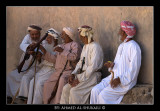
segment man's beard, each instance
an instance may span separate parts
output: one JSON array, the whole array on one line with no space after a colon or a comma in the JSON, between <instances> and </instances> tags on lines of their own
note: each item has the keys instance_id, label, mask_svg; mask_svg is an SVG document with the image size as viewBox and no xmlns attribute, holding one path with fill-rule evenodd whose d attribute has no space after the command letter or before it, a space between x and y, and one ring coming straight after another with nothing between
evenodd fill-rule
<instances>
[{"instance_id":1,"label":"man's beard","mask_svg":"<svg viewBox=\"0 0 160 111\"><path fill-rule=\"evenodd\" d=\"M62 39L62 43L66 42L64 41L66 40Z\"/></svg>"},{"instance_id":2,"label":"man's beard","mask_svg":"<svg viewBox=\"0 0 160 111\"><path fill-rule=\"evenodd\" d=\"M119 35L119 42L122 42L121 38L123 37Z\"/></svg>"},{"instance_id":3,"label":"man's beard","mask_svg":"<svg viewBox=\"0 0 160 111\"><path fill-rule=\"evenodd\" d=\"M53 52L54 43L53 41L50 45L46 40L45 46L46 44L46 50L51 53L52 52Z\"/></svg>"},{"instance_id":4,"label":"man's beard","mask_svg":"<svg viewBox=\"0 0 160 111\"><path fill-rule=\"evenodd\" d=\"M40 39L31 39L32 43L37 43L39 40Z\"/></svg>"}]
</instances>

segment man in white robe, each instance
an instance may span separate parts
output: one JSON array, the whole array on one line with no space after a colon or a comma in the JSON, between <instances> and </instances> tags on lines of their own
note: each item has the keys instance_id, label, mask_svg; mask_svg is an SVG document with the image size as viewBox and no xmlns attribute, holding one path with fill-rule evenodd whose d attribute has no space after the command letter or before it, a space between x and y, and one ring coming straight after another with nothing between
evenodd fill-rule
<instances>
[{"instance_id":1,"label":"man in white robe","mask_svg":"<svg viewBox=\"0 0 160 111\"><path fill-rule=\"evenodd\" d=\"M30 82L29 91L28 97L27 104L43 104L43 89L44 83L51 75L55 70L54 65L56 64L46 61L48 60L45 60L41 63L42 67L36 74L36 75L35 79L34 76ZM58 42L58 38L60 34L55 29L51 28L54 32L54 34L52 35L47 36L46 41L47 42L43 45L46 50L47 51L52 54L55 55L56 55L56 52L52 51L54 50L54 47L56 47ZM35 80L35 86L34 83L34 78ZM34 91L34 96L33 94ZM33 97L33 101L32 99Z\"/></svg>"},{"instance_id":2,"label":"man in white robe","mask_svg":"<svg viewBox=\"0 0 160 111\"><path fill-rule=\"evenodd\" d=\"M89 104L89 98L92 87L93 87L99 82L100 82L101 77L101 73L99 70L102 68L103 64L103 52L101 46L93 40L93 32L91 27L87 26L83 26L79 28L78 28L80 36L81 41L85 44L83 47L80 60L79 61L77 64L75 69L69 79L69 83L64 86L63 89L61 97L60 104ZM84 60L85 63L83 64L83 60ZM79 71L82 69L82 71L82 72ZM85 57L85 61L83 58ZM83 65L83 69L82 67L82 63Z\"/></svg>"},{"instance_id":3,"label":"man in white robe","mask_svg":"<svg viewBox=\"0 0 160 111\"><path fill-rule=\"evenodd\" d=\"M30 68L29 70L22 72L18 73L18 70L16 69L9 73L7 76L6 89L7 97L11 97L13 98L18 91L18 88L19 90L21 80L24 74L31 72L34 72L35 67L34 67L35 65L33 64ZM20 45L20 49L24 52L23 53L20 59L19 64L20 64L24 57L26 50L27 47L31 44L36 42L40 39L40 35L42 28L38 26L34 25L30 25L27 30L30 33L26 35ZM22 71L28 68L29 65L33 59L32 54L29 59L25 61L25 64L23 66Z\"/></svg>"},{"instance_id":4,"label":"man in white robe","mask_svg":"<svg viewBox=\"0 0 160 111\"><path fill-rule=\"evenodd\" d=\"M118 49L114 62L107 62L105 65L109 70L114 72L114 77L112 80L112 75L110 75L103 79L102 80L99 84L94 87L93 88L91 92L90 104L118 104L122 101L124 94L126 94L132 87L136 85L138 75L141 64L141 50L139 46L132 38L135 35L136 31L135 27L131 22L127 21L122 21L121 23L121 27L119 33L121 42L122 41L123 41L118 48Z\"/></svg>"},{"instance_id":5,"label":"man in white robe","mask_svg":"<svg viewBox=\"0 0 160 111\"><path fill-rule=\"evenodd\" d=\"M25 100L27 102L28 95L29 89L29 85L30 81L33 77L36 72L38 72L38 71L41 67L41 65L37 62L35 61L32 68L27 71L23 76L21 80L19 92L18 96L20 97L18 98ZM40 30L37 30L33 27L29 26L28 29L29 33L30 31L30 36L32 37L28 38L30 37L25 37L20 46L22 48L24 49L22 50L26 50L26 49L29 45L30 42L28 41L33 40L36 42L32 42L31 45L33 45L40 40ZM44 45L44 41L43 40L42 45ZM35 66L36 64L36 68Z\"/></svg>"}]
</instances>

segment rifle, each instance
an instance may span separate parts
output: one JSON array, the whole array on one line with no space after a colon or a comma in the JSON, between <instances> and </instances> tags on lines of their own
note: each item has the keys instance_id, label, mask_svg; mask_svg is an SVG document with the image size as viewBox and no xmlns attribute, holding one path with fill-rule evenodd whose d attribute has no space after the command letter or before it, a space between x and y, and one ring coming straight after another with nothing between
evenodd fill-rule
<instances>
[{"instance_id":1,"label":"rifle","mask_svg":"<svg viewBox=\"0 0 160 111\"><path fill-rule=\"evenodd\" d=\"M44 40L45 40L48 35L48 33L46 33L39 42L37 42L35 46L31 47L29 47L31 46L27 47L27 49L25 53L24 59L23 60L20 64L17 69L18 69L18 73L23 72L23 71L21 71L22 68L25 62L25 61L29 59L30 55L28 52L30 51L34 51L35 48L40 46L40 43ZM24 71L25 71L29 69L31 67L29 67L25 70ZM31 66L33 63L30 65ZM33 59L33 61L34 61L34 60Z\"/></svg>"},{"instance_id":2,"label":"rifle","mask_svg":"<svg viewBox=\"0 0 160 111\"><path fill-rule=\"evenodd\" d=\"M76 72L79 74L81 74L83 71L82 72L83 68L83 67L85 63L85 58L84 56L82 61L81 68Z\"/></svg>"},{"instance_id":3,"label":"rifle","mask_svg":"<svg viewBox=\"0 0 160 111\"><path fill-rule=\"evenodd\" d=\"M69 60L67 60L65 65L62 71L59 76L57 81L51 94L50 98L48 99L48 103L46 104L50 104L51 100L55 97L57 91L60 78L63 73L63 72L65 69L67 65L68 61Z\"/></svg>"},{"instance_id":4,"label":"rifle","mask_svg":"<svg viewBox=\"0 0 160 111\"><path fill-rule=\"evenodd\" d=\"M18 69L18 73L23 72L29 69L32 65L35 60L36 56L35 57L32 63L26 70L22 71L21 70L26 60L28 60L30 56L31 55L27 53L30 51L34 51L34 50L37 46L39 49L40 43L44 40L45 40L48 35L48 34L52 36L52 34L55 34L54 30L50 29L49 29L42 38L39 42L37 42L35 46L31 47L27 47L27 49L25 53L24 59L23 60L17 68Z\"/></svg>"}]
</instances>

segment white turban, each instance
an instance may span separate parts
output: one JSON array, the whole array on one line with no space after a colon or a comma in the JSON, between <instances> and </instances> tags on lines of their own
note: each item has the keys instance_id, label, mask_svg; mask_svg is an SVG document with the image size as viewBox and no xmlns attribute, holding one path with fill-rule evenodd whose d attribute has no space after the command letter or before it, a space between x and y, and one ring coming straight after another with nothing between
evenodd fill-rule
<instances>
[{"instance_id":1,"label":"white turban","mask_svg":"<svg viewBox=\"0 0 160 111\"><path fill-rule=\"evenodd\" d=\"M65 31L65 32L73 41L74 34L73 33L73 29L72 29L69 27L65 27L64 26L63 31Z\"/></svg>"},{"instance_id":2,"label":"white turban","mask_svg":"<svg viewBox=\"0 0 160 111\"><path fill-rule=\"evenodd\" d=\"M48 35L52 36L53 37L55 38L53 39L58 39L58 38L60 34L59 32L52 28L51 27L48 31Z\"/></svg>"},{"instance_id":3,"label":"white turban","mask_svg":"<svg viewBox=\"0 0 160 111\"><path fill-rule=\"evenodd\" d=\"M92 28L88 26L85 27L81 26L83 27L79 27L78 30L80 33L80 35L88 38L88 43L92 42L91 41L91 38L93 38L93 33Z\"/></svg>"},{"instance_id":4,"label":"white turban","mask_svg":"<svg viewBox=\"0 0 160 111\"><path fill-rule=\"evenodd\" d=\"M41 31L42 29L42 28L34 24L30 25L29 25L27 29L28 31L35 30Z\"/></svg>"}]
</instances>

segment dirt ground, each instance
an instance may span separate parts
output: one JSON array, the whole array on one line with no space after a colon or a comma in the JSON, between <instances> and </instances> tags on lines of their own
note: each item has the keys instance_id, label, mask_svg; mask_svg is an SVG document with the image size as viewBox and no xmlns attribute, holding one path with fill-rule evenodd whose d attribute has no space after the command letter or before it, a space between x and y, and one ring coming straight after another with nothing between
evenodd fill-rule
<instances>
[{"instance_id":1,"label":"dirt ground","mask_svg":"<svg viewBox=\"0 0 160 111\"><path fill-rule=\"evenodd\" d=\"M154 97L153 92L153 86L151 85L137 85L134 87L129 91L127 92L129 93L125 94L123 99L121 103L119 104L153 104L153 95ZM26 101L21 100L17 98L16 98L13 104L26 104ZM11 98L8 98L7 100L7 104L10 104L12 102Z\"/></svg>"},{"instance_id":2,"label":"dirt ground","mask_svg":"<svg viewBox=\"0 0 160 111\"><path fill-rule=\"evenodd\" d=\"M121 103L122 104L153 104L153 89L152 85L137 85L129 91L128 91L127 95L126 93Z\"/></svg>"}]
</instances>

